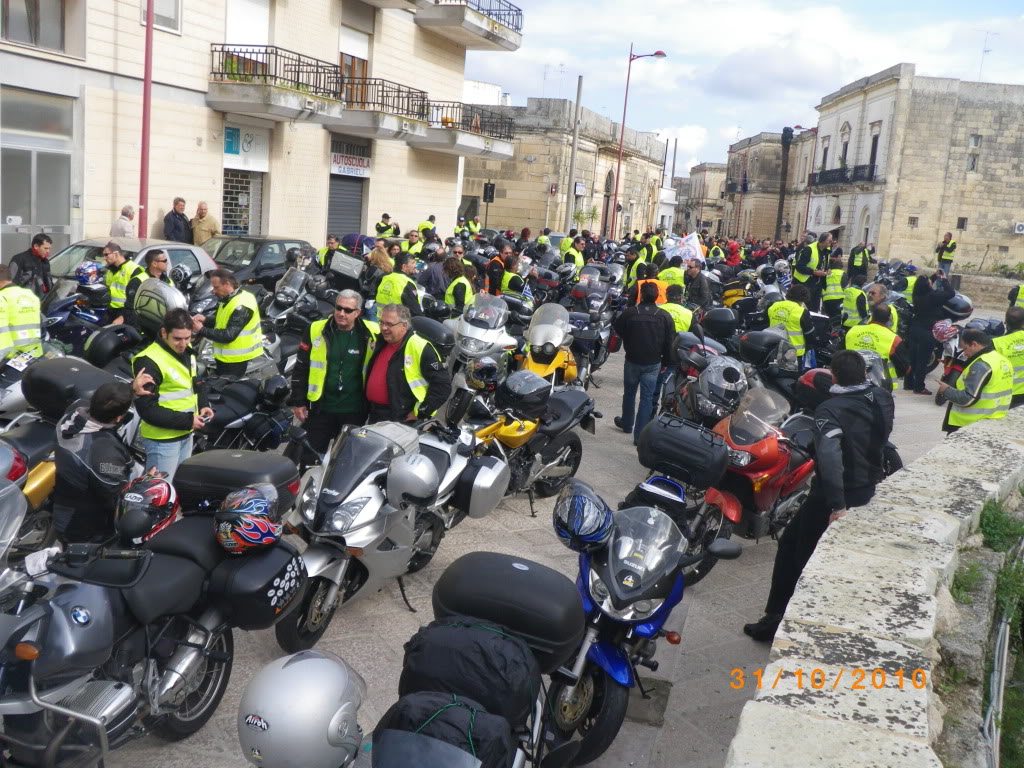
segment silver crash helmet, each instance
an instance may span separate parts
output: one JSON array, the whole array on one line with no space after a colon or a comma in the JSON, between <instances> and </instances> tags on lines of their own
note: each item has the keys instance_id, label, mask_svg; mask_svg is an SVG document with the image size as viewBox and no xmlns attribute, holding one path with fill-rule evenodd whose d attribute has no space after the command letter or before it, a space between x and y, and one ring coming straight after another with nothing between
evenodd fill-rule
<instances>
[{"instance_id":1,"label":"silver crash helmet","mask_svg":"<svg viewBox=\"0 0 1024 768\"><path fill-rule=\"evenodd\" d=\"M247 685L240 701L237 723L239 742L245 758L252 764L268 768L343 768L354 762L362 742L362 732L357 723L357 714L366 693L365 681L343 660L330 652L310 650L277 659L262 668Z\"/></svg>"}]
</instances>

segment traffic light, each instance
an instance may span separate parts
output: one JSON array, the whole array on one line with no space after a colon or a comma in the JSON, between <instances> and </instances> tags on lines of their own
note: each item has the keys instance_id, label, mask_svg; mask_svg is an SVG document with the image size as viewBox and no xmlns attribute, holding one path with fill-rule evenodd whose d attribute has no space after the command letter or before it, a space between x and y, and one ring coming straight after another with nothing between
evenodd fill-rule
<instances>
[{"instance_id":1,"label":"traffic light","mask_svg":"<svg viewBox=\"0 0 1024 768\"><path fill-rule=\"evenodd\" d=\"M483 191L483 202L488 203L493 203L495 195L495 184L489 182L484 184Z\"/></svg>"}]
</instances>

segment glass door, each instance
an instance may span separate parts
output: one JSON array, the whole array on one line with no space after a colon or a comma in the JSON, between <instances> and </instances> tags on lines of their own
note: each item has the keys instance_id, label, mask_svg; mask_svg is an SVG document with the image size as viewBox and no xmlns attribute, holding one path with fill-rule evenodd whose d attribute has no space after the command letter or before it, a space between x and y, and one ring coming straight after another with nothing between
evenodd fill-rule
<instances>
[{"instance_id":1,"label":"glass door","mask_svg":"<svg viewBox=\"0 0 1024 768\"><path fill-rule=\"evenodd\" d=\"M29 248L33 236L40 233L48 234L53 241L54 253L70 244L70 202L71 156L67 153L12 147L3 147L0 151L0 260L6 264L11 256Z\"/></svg>"}]
</instances>

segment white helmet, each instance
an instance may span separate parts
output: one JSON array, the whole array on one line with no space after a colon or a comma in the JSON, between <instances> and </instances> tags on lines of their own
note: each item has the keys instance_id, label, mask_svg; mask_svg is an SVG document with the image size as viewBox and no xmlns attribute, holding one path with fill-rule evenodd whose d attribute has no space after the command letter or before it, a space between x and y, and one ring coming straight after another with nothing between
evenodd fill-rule
<instances>
[{"instance_id":1,"label":"white helmet","mask_svg":"<svg viewBox=\"0 0 1024 768\"><path fill-rule=\"evenodd\" d=\"M778 259L774 264L774 269L779 273L789 273L789 265L787 261L783 259Z\"/></svg>"},{"instance_id":2,"label":"white helmet","mask_svg":"<svg viewBox=\"0 0 1024 768\"><path fill-rule=\"evenodd\" d=\"M247 685L240 701L237 723L239 742L245 757L249 762L264 768L343 768L354 762L362 742L362 732L357 723L357 713L365 696L366 686L361 676L339 657L329 652L310 650L277 659L261 669Z\"/></svg>"}]
</instances>

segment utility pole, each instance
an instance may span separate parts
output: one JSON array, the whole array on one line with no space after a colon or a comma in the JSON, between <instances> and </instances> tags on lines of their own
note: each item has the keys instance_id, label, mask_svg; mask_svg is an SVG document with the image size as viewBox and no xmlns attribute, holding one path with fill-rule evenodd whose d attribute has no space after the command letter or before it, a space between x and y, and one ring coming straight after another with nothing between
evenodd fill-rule
<instances>
[{"instance_id":1,"label":"utility pole","mask_svg":"<svg viewBox=\"0 0 1024 768\"><path fill-rule=\"evenodd\" d=\"M672 171L670 181L670 186L674 181L676 169L676 165L678 145L678 138L674 138L673 154Z\"/></svg>"},{"instance_id":2,"label":"utility pole","mask_svg":"<svg viewBox=\"0 0 1024 768\"><path fill-rule=\"evenodd\" d=\"M793 128L784 126L781 139L782 147L781 172L779 199L773 240L781 240L781 235L786 193L790 149L793 139Z\"/></svg>"},{"instance_id":3,"label":"utility pole","mask_svg":"<svg viewBox=\"0 0 1024 768\"><path fill-rule=\"evenodd\" d=\"M139 211L138 234L140 238L148 238L148 194L151 109L152 73L154 9L154 0L146 0L146 14L143 93L141 134Z\"/></svg>"},{"instance_id":4,"label":"utility pole","mask_svg":"<svg viewBox=\"0 0 1024 768\"><path fill-rule=\"evenodd\" d=\"M566 184L566 209L564 230L567 234L572 227L572 223L575 204L575 177L582 105L581 105L583 82L583 78L580 74L578 81L575 108L574 125L569 168L569 177Z\"/></svg>"}]
</instances>

